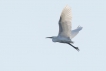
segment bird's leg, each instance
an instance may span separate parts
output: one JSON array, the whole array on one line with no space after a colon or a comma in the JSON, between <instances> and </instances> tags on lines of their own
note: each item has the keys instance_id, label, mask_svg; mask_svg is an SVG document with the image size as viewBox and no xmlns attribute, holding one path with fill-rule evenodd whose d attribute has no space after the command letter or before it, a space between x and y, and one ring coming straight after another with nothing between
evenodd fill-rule
<instances>
[{"instance_id":1,"label":"bird's leg","mask_svg":"<svg viewBox=\"0 0 106 71\"><path fill-rule=\"evenodd\" d=\"M70 45L78 51L79 51L79 48L72 45L73 44L68 43L66 43Z\"/></svg>"}]
</instances>

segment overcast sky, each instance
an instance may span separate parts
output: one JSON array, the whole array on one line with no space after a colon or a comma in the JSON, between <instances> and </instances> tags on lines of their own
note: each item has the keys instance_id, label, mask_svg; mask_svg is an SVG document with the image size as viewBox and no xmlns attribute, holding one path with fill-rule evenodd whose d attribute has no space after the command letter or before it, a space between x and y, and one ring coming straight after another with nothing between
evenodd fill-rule
<instances>
[{"instance_id":1,"label":"overcast sky","mask_svg":"<svg viewBox=\"0 0 106 71\"><path fill-rule=\"evenodd\" d=\"M106 1L104 0L0 0L0 71L106 71ZM77 36L73 39L74 43L75 46L79 47L80 51L81 52L78 52L70 46L65 44L57 43L53 43L51 39L47 39L44 37L53 36L57 36L58 34L58 22L61 12L66 5L69 5L72 9L73 18L72 21L72 29L78 28L76 27L79 26L79 25L83 27L83 28Z\"/></svg>"}]
</instances>

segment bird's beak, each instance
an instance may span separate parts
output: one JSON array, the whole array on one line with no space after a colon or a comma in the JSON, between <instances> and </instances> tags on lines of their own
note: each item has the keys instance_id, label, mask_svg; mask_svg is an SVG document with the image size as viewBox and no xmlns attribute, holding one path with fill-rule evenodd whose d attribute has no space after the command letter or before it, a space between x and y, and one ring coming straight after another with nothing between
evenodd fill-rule
<instances>
[{"instance_id":1,"label":"bird's beak","mask_svg":"<svg viewBox=\"0 0 106 71\"><path fill-rule=\"evenodd\" d=\"M48 38L54 38L52 37L45 37Z\"/></svg>"}]
</instances>

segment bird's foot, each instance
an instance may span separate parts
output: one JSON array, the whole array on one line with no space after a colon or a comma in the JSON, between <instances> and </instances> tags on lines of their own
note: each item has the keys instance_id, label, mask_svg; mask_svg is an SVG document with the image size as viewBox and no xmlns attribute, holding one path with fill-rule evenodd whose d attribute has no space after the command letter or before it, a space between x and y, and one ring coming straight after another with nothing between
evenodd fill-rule
<instances>
[{"instance_id":1,"label":"bird's foot","mask_svg":"<svg viewBox=\"0 0 106 71\"><path fill-rule=\"evenodd\" d=\"M78 47L73 47L78 51L80 51Z\"/></svg>"}]
</instances>

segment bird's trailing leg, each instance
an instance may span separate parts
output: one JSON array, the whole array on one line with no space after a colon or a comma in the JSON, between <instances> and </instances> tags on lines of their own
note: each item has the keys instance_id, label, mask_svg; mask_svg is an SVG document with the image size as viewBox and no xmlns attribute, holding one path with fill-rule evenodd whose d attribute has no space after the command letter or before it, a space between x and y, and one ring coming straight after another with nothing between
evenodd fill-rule
<instances>
[{"instance_id":1,"label":"bird's trailing leg","mask_svg":"<svg viewBox=\"0 0 106 71\"><path fill-rule=\"evenodd\" d=\"M79 51L79 48L72 45L73 44L68 43L66 43L70 45L78 51Z\"/></svg>"}]
</instances>

